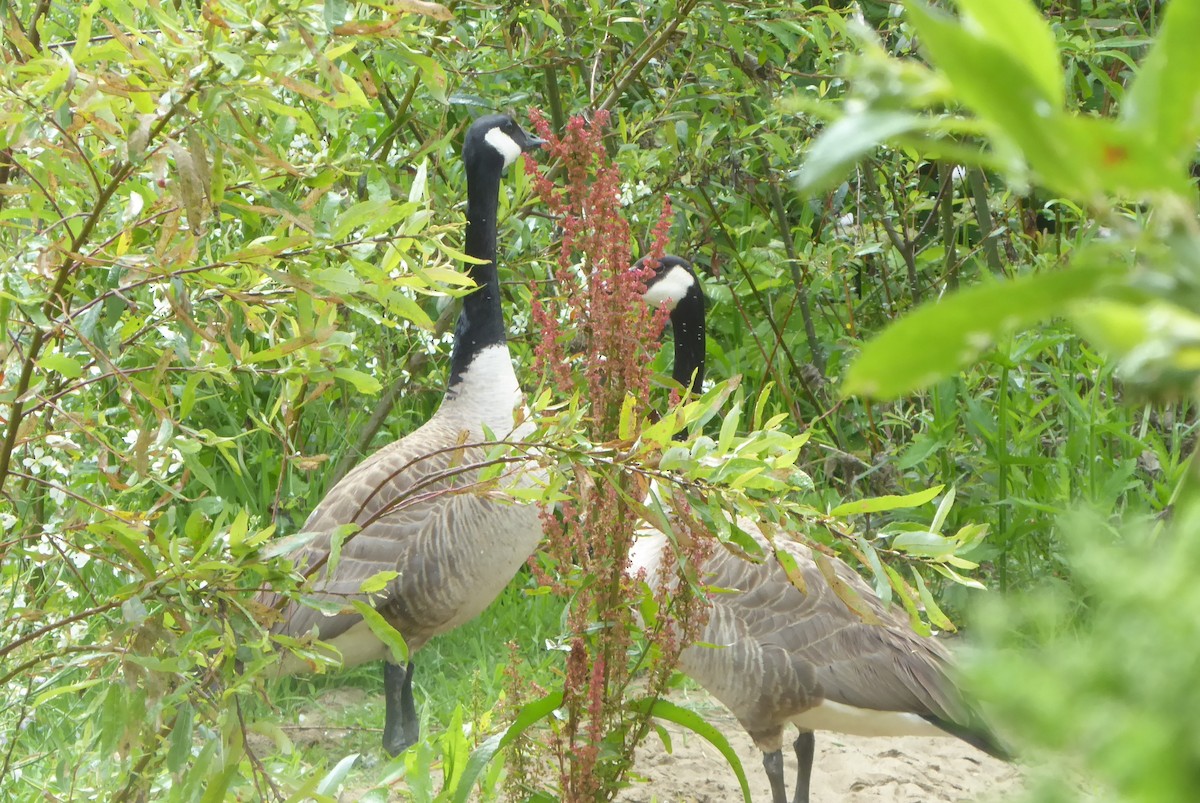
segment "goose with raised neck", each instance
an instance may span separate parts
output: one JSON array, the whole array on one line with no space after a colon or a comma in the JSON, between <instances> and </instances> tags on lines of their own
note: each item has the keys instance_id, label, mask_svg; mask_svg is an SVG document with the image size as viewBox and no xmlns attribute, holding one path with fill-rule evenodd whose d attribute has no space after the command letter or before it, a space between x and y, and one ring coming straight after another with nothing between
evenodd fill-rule
<instances>
[{"instance_id":1,"label":"goose with raised neck","mask_svg":"<svg viewBox=\"0 0 1200 803\"><path fill-rule=\"evenodd\" d=\"M385 720L382 746L393 756L416 742L420 732L413 692L414 654L430 639L474 618L495 599L536 547L542 532L536 505L507 504L473 487L477 470L463 469L483 460L485 428L501 439L512 435L515 408L523 401L507 346L497 271L497 214L501 175L524 153L544 145L506 115L492 115L476 120L467 131L462 152L468 191L465 253L481 262L466 265L477 287L465 296L455 332L448 384L440 409L417 430L375 452L337 483L311 513L302 531L318 534L292 555L297 570L316 569L308 595L323 601L338 601L345 607L332 616L293 601L285 605L271 632L297 639L312 634L338 651L345 667L384 659ZM394 662L392 652L348 601L367 601L404 637L409 654L407 667ZM282 659L279 674L307 671L314 666L292 654ZM500 476L500 483L527 484L536 480L520 465ZM380 592L363 593L362 583L383 573L395 574ZM340 557L331 573L328 562L334 533L344 533ZM266 593L261 601L272 607L279 598Z\"/></svg>"}]
</instances>

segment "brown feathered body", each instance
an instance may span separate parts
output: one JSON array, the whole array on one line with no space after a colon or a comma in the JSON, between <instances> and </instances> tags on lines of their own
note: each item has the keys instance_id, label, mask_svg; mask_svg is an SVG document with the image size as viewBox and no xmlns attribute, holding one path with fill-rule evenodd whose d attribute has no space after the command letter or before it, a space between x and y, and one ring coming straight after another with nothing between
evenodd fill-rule
<instances>
[{"instance_id":1,"label":"brown feathered body","mask_svg":"<svg viewBox=\"0 0 1200 803\"><path fill-rule=\"evenodd\" d=\"M765 558L755 563L720 547L704 565L703 583L711 589L708 623L698 641L682 651L679 668L724 703L765 753L780 750L784 728L790 722L804 730L829 730L866 735L949 735L926 718L960 723L966 715L947 676L949 654L936 640L918 635L905 620L888 608L854 570L836 558L827 558L836 579L857 594L872 624L849 607L822 573L810 548L779 535L772 544L752 521L741 519L738 523L762 548ZM644 570L649 582L673 582L670 566L662 572L664 559L671 559L667 536L654 530L638 539L631 556L633 570ZM772 550L787 551L797 566L801 583L793 584Z\"/></svg>"},{"instance_id":2,"label":"brown feathered body","mask_svg":"<svg viewBox=\"0 0 1200 803\"><path fill-rule=\"evenodd\" d=\"M477 466L485 457L485 448L470 445L485 442L484 424L500 439L516 440L513 411L521 399L506 346L495 346L476 357L461 388L487 387L487 395L451 394L428 422L407 436L380 449L338 482L311 514L301 531L319 534L291 557L300 571L328 559L332 537L345 524L360 528L347 535L333 574L327 562L318 569L311 583L311 597L342 602L358 599L369 603L402 634L411 653L417 651L431 638L473 619L497 597L535 548L542 534L537 505L513 502L503 491L508 486L527 486L540 480L536 467L520 462L481 487ZM387 649L355 611L333 615L290 601L272 631L296 637L313 632L340 650L346 667L386 657ZM369 595L360 592L363 581L385 570L399 573L382 591ZM280 668L284 674L302 670L306 665L292 657ZM262 601L270 606L278 598L266 594Z\"/></svg>"}]
</instances>

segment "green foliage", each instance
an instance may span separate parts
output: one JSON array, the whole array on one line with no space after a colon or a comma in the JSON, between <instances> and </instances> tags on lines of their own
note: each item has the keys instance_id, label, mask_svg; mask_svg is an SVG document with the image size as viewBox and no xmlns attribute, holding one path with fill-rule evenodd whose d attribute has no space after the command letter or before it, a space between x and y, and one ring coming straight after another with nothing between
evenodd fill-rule
<instances>
[{"instance_id":1,"label":"green foliage","mask_svg":"<svg viewBox=\"0 0 1200 803\"><path fill-rule=\"evenodd\" d=\"M1107 220L1114 216L1113 199L1129 197L1159 200L1160 217L1151 228L1124 226L1109 240L1074 253L1068 273L1023 278L994 288L979 288L917 312L870 344L848 375L844 391L888 397L913 390L974 361L995 337L1014 327L1043 320L1058 312L1072 312L1087 330L1127 357L1145 347L1177 354L1184 363L1189 342L1165 342L1145 317L1163 314L1163 302L1147 299L1147 285L1189 284L1196 245L1192 193L1185 170L1200 129L1200 78L1165 80L1167 59L1174 69L1196 57L1183 31L1193 31L1200 22L1195 4L1174 4L1147 59L1150 66L1133 81L1118 120L1065 111L1053 33L1025 0L990 3L961 0L962 22L935 12L916 0L907 6L913 28L957 99L977 114L988 144L1017 172L1027 162L1036 180L1051 190L1092 206ZM856 110L857 136L845 137L846 117L822 136L801 175L801 185L813 189L834 176L817 157L826 157L844 140L851 155L860 153L869 138L890 138L917 125L881 124L882 109L873 119ZM1102 286L1103 267L1123 266L1130 251L1140 254L1140 269L1164 274L1156 280L1134 275L1125 292ZM926 134L953 134L957 127L942 122L924 127ZM1179 309L1174 328L1192 329L1187 311ZM939 333L934 344L920 349L929 332ZM1134 371L1134 381L1162 380ZM971 161L988 166L993 160L982 156ZM922 68L887 64L896 71ZM842 169L848 158L829 160Z\"/></svg>"},{"instance_id":2,"label":"green foliage","mask_svg":"<svg viewBox=\"0 0 1200 803\"><path fill-rule=\"evenodd\" d=\"M1190 801L1197 787L1200 750L1193 727L1200 705L1194 681L1198 645L1195 572L1200 563L1200 524L1194 504L1186 504L1170 527L1135 524L1116 532L1094 516L1078 515L1063 521L1076 588L1069 591L1050 578L1015 602L994 601L978 613L978 632L986 649L977 653L968 673L981 694L991 701L1004 727L1034 753L1067 755L1075 772L1056 773L1036 789L1037 801L1071 801L1080 799L1080 786L1112 790L1119 801Z\"/></svg>"},{"instance_id":3,"label":"green foliage","mask_svg":"<svg viewBox=\"0 0 1200 803\"><path fill-rule=\"evenodd\" d=\"M985 283L928 306L897 322L876 338L848 370L842 389L843 394L893 397L941 378L968 364L993 347L995 339L1014 328L1036 323L1061 311L1063 303L1091 296L1106 277L1104 270L1080 268L1077 256L1075 269L1068 273L1051 273L1026 276L1003 284Z\"/></svg>"},{"instance_id":4,"label":"green foliage","mask_svg":"<svg viewBox=\"0 0 1200 803\"><path fill-rule=\"evenodd\" d=\"M875 2L794 5L670 3L437 4L224 2L3 3L6 55L0 79L0 727L0 797L78 799L302 798L347 786L427 797L454 792L420 780L461 761L510 715L505 663L543 690L560 681L561 607L516 585L492 615L426 647L417 677L428 739L398 764L376 765L375 709L353 710L349 744L305 746L291 728L322 687L379 683L371 672L273 684L261 677L274 663L246 591L298 581L273 563L272 538L292 535L327 487L364 455L427 419L440 400L453 298L465 290L458 253L463 180L454 155L462 125L477 112L547 107L559 130L569 113L602 106L614 114L606 145L624 177L623 204L643 253L665 192L675 208L669 248L699 264L710 303L709 373L719 389L692 410L658 425L626 421L643 439L627 452L571 439L580 408L550 397L537 407L565 411L541 430L587 470L652 464L712 498L694 514L736 548L729 508L800 529L860 564L882 592L943 628L974 596L953 559L979 565L978 580L1015 591L1054 576L1063 596L1014 617L1036 633L1038 610L1069 613L1080 656L1110 654L1130 632L1105 594L1117 588L1147 622L1144 668L1131 648L1114 659L1111 684L1081 668L1076 685L1033 674L1026 652L1008 652L988 681L1009 691L1044 682L1064 695L1011 727L1031 743L1066 748L1121 793L1140 800L1151 782L1068 715L1107 711L1167 788L1182 778L1177 752L1151 758L1127 711L1135 671L1173 666L1184 604L1171 575L1157 600L1135 573L1103 576L1058 517L1079 506L1094 510L1121 567L1169 568L1137 551L1125 561L1126 531L1114 522L1160 517L1181 499L1193 438L1199 304L1194 192L1187 179L1198 128L1195 2L1147 2L1030 3L959 2L960 19L931 8ZM545 280L555 247L550 222L522 212L530 187L519 173L501 198L502 266L518 364L528 367L540 335L529 321L529 282ZM1155 717L1191 711L1191 698L1167 679L1142 687ZM917 495L952 487L939 511L867 500ZM1160 529L1156 548L1192 562L1174 524ZM889 403L830 393L828 382L845 377L844 392L871 390ZM1140 390L1181 402L1121 406ZM668 526L671 500L642 514ZM496 760L483 771L488 790L507 769ZM520 641L517 659L497 647L495 635ZM665 443L683 425L694 435L686 447ZM1065 656L1071 641L1034 641Z\"/></svg>"},{"instance_id":5,"label":"green foliage","mask_svg":"<svg viewBox=\"0 0 1200 803\"><path fill-rule=\"evenodd\" d=\"M97 2L89 4L14 3L4 7L11 57L4 67L3 260L0 264L0 325L4 326L0 487L3 491L2 715L7 741L0 778L5 794L102 797L214 798L251 783L277 791L269 769L245 748L243 707L273 657L260 655L264 634L245 607L245 589L289 582L257 552L277 530L292 531L330 480L328 456L369 450L380 425L369 421L369 395L410 389L409 422L428 415L437 396L421 397L423 357L440 343L434 300L462 291L454 219L428 190L431 164L447 188L462 186L455 169L440 167L441 147L465 117L436 104L402 158L409 170L394 185L384 178L392 141L379 135L403 106L443 93L443 70L423 55L436 31L423 17L406 13L380 25L400 47L376 52L370 30L334 32L320 6L269 2L229 6ZM398 74L413 83L406 99L377 99ZM293 791L314 790L321 777L301 772L285 783Z\"/></svg>"},{"instance_id":6,"label":"green foliage","mask_svg":"<svg viewBox=\"0 0 1200 803\"><path fill-rule=\"evenodd\" d=\"M907 6L914 31L940 72L922 79L942 86L940 101L959 102L978 116L977 155L960 148L963 161L1021 172L1027 164L1035 181L1084 205L1113 231L1075 247L1065 271L1034 273L960 292L916 311L869 343L847 374L844 392L893 396L935 383L986 354L992 343L1030 338L1008 334L1062 313L1117 360L1086 379L1108 385L1114 373L1143 392L1196 396L1195 323L1200 304L1193 290L1198 246L1194 187L1187 173L1200 127L1200 85L1191 36L1200 20L1196 3L1172 3L1140 72L1126 83L1117 117L1065 110L1054 35L1049 26L1021 0L992 3L959 0L960 21L913 1ZM1200 750L1191 727L1200 699L1193 688L1194 618L1179 613L1195 608L1197 510L1194 474L1181 454L1194 448L1193 426L1170 434L1188 441L1168 448L1148 434L1152 406L1144 407L1140 429L1134 416L1095 402L1055 379L1070 411L1057 492L1035 487L1038 470L1061 462L1057 457L1019 458L1022 441L1044 437L1045 425L1009 411L1012 403L1030 404L1028 353L1015 360L1010 354L989 357L1001 366L997 424L989 438L998 464L997 501L1015 511L1041 503L1064 542L1040 568L1061 565L1008 598L989 600L977 619L984 646L967 674L1002 724L1029 753L1056 753L1080 774L1058 772L1029 789L1029 800L1078 800L1082 787L1129 801L1187 800L1194 796ZM1168 494L1125 509L1116 501L1141 485L1135 477L1143 461L1161 469L1160 455L1170 457ZM893 141L898 134L955 135L967 130L961 121L877 125L872 133ZM815 188L833 177L811 161L801 179ZM1175 514L1169 522L1145 522L1146 502ZM840 125L872 125L871 111L855 108ZM1009 549L1017 536L1005 515L1000 521L1000 548ZM812 154L836 151L832 125ZM878 66L898 74L925 69L897 62ZM860 129L850 148L860 154L871 134ZM1143 214L1123 213L1123 202L1144 201ZM1120 456L1129 446L1141 451L1134 461ZM1117 384L1105 396L1120 396L1124 390ZM1107 519L1123 512L1120 525Z\"/></svg>"}]
</instances>

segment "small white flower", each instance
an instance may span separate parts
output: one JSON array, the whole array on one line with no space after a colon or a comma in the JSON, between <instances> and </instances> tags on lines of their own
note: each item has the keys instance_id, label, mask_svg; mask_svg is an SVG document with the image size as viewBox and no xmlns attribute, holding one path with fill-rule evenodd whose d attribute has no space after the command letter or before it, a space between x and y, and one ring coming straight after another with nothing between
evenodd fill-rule
<instances>
[{"instance_id":1,"label":"small white flower","mask_svg":"<svg viewBox=\"0 0 1200 803\"><path fill-rule=\"evenodd\" d=\"M619 203L622 207L632 205L634 198L633 190L628 182L624 182L621 186L618 198Z\"/></svg>"}]
</instances>

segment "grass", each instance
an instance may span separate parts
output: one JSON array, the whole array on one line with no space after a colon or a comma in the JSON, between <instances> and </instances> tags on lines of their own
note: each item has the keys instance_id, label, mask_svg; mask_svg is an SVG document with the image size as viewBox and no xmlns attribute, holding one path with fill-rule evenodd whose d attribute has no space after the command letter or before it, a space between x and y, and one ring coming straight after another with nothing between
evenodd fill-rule
<instances>
[{"instance_id":1,"label":"grass","mask_svg":"<svg viewBox=\"0 0 1200 803\"><path fill-rule=\"evenodd\" d=\"M382 674L378 663L321 676L302 676L279 681L271 693L278 710L265 707L253 713L259 721L277 725L295 748L293 756L274 751L266 760L311 768L333 768L346 757L357 752L360 757L343 782L362 793L388 781L420 800L428 780L417 775L439 770L447 733L454 723L488 723L496 730L500 725L495 710L504 698L510 660L520 661L518 671L526 682L548 687L560 681L560 653L546 647L559 637L563 600L550 594L529 594L534 585L529 573L522 571L489 608L473 621L428 643L418 654L414 689L421 718L421 744L396 761L387 760L380 743L383 721ZM481 732L468 734L469 747L491 734ZM407 773L409 780L399 780L398 773Z\"/></svg>"}]
</instances>

